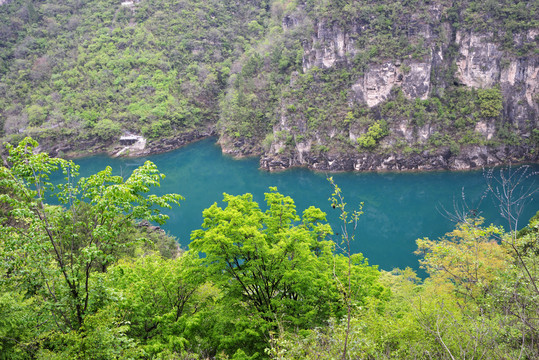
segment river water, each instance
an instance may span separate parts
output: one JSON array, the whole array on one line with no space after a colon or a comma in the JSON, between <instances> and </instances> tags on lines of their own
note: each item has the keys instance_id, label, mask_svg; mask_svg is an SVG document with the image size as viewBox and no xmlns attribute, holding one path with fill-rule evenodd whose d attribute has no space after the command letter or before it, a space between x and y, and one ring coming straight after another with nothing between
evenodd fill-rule
<instances>
[{"instance_id":1,"label":"river water","mask_svg":"<svg viewBox=\"0 0 539 360\"><path fill-rule=\"evenodd\" d=\"M425 237L436 238L452 230L454 224L446 212L452 213L463 204L463 194L469 209L476 209L488 222L506 226L498 211L496 204L490 196L480 201L487 187L484 171L451 172L439 171L422 173L342 173L330 174L343 191L348 210L364 201L363 214L360 219L352 251L363 253L370 263L386 270L409 267L418 269L418 258L413 253L416 248L415 239ZM171 217L163 229L178 238L183 248L188 248L191 231L200 228L202 221L202 211L216 202L221 205L224 192L235 195L250 192L264 210L264 194L270 186L276 186L280 193L293 197L299 214L312 204L326 212L335 232L341 233L337 210L332 208L328 199L332 193L332 188L326 178L328 174L312 172L306 169L293 169L278 173L269 173L258 169L258 158L235 160L222 154L214 139L207 139L168 153L133 159L96 156L75 160L81 167L81 175L86 176L101 170L108 165L112 166L114 173L126 176L147 160L153 161L166 176L156 193L178 193L185 197L180 206L166 212ZM525 208L521 217L522 226L539 208L539 192ZM533 175L525 180L524 185L539 184L539 175ZM539 166L533 165L532 169L539 172ZM338 242L341 237L335 236L334 240Z\"/></svg>"}]
</instances>

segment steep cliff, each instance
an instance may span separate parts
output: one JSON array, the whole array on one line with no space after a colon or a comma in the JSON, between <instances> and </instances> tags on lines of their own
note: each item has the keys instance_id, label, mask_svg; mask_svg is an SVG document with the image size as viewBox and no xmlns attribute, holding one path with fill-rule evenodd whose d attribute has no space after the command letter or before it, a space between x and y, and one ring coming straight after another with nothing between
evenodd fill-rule
<instances>
[{"instance_id":1,"label":"steep cliff","mask_svg":"<svg viewBox=\"0 0 539 360\"><path fill-rule=\"evenodd\" d=\"M239 85L246 98L252 95L257 99L250 103L256 107L261 98L271 98L277 91L279 100L274 102L273 112L266 109L262 117L251 117L252 123L271 125L265 137L240 133L237 118L221 120L225 151L233 153L257 153L261 155L261 168L272 170L301 165L320 170L431 169L466 169L480 166L523 161L537 161L539 157L539 59L537 48L539 31L535 4L531 2L502 2L498 13L473 1L458 2L438 1L395 3L379 1L375 4L363 3L342 8L304 3L283 16L280 42L288 45L287 51L293 54L300 44L301 64L282 66L282 56L275 61L275 48L259 50L261 70L238 82L274 83L264 88ZM276 74L288 73L280 83L267 74L272 71ZM523 10L516 18L507 12L516 9ZM235 125L235 133L228 132Z\"/></svg>"},{"instance_id":2,"label":"steep cliff","mask_svg":"<svg viewBox=\"0 0 539 360\"><path fill-rule=\"evenodd\" d=\"M261 156L261 167L271 170L300 165L322 170L407 169L465 168L517 161L537 161L539 154L539 2L527 0L402 0L349 1L341 0L240 0L233 2L202 0L120 2L113 0L94 0L68 5L65 0L10 0L0 6L0 140L16 142L26 135L34 136L51 153L106 151L116 153L123 148L119 142L123 134L135 134L148 139L147 152L164 151L215 132L225 152L238 156L252 155Z\"/></svg>"}]
</instances>

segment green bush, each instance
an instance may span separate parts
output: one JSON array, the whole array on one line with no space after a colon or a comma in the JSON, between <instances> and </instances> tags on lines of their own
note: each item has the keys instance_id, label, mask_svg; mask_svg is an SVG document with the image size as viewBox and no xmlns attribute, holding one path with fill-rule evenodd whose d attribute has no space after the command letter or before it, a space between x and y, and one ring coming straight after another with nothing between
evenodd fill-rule
<instances>
[{"instance_id":1,"label":"green bush","mask_svg":"<svg viewBox=\"0 0 539 360\"><path fill-rule=\"evenodd\" d=\"M477 92L481 116L488 118L497 117L501 115L503 109L501 89L497 88L492 88L490 89L478 89Z\"/></svg>"},{"instance_id":2,"label":"green bush","mask_svg":"<svg viewBox=\"0 0 539 360\"><path fill-rule=\"evenodd\" d=\"M47 116L47 109L39 105L35 104L30 106L27 109L29 124L32 126L39 126L46 120Z\"/></svg>"},{"instance_id":3,"label":"green bush","mask_svg":"<svg viewBox=\"0 0 539 360\"><path fill-rule=\"evenodd\" d=\"M369 127L366 133L357 138L357 142L360 147L366 149L373 149L377 145L377 141L390 133L389 132L386 121L384 120L379 120Z\"/></svg>"},{"instance_id":4,"label":"green bush","mask_svg":"<svg viewBox=\"0 0 539 360\"><path fill-rule=\"evenodd\" d=\"M116 123L109 119L103 119L96 123L93 129L93 133L104 141L108 141L120 135L121 131L120 124Z\"/></svg>"},{"instance_id":5,"label":"green bush","mask_svg":"<svg viewBox=\"0 0 539 360\"><path fill-rule=\"evenodd\" d=\"M154 122L148 126L143 127L143 134L149 138L153 138L166 137L171 133L172 129L170 120L159 120Z\"/></svg>"}]
</instances>

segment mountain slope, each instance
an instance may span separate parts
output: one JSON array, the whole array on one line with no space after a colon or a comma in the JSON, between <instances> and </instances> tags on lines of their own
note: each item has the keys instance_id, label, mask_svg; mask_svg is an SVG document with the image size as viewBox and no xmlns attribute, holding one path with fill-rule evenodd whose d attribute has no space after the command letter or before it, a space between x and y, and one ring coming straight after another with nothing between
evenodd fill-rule
<instances>
[{"instance_id":1,"label":"mountain slope","mask_svg":"<svg viewBox=\"0 0 539 360\"><path fill-rule=\"evenodd\" d=\"M321 170L339 170L467 168L513 161L537 161L539 157L539 18L537 1L422 0L397 2L387 0L367 1L319 0L297 1L283 0L234 2L183 0L143 0L139 2L96 0L86 3L55 0L46 3L17 0L1 6L0 120L6 139L14 141L27 133L37 138L50 152L107 150L112 153L118 151L120 135L130 132L150 139L145 152L168 150L193 139L217 133L225 153L261 156L261 167L271 170L301 165Z\"/></svg>"},{"instance_id":2,"label":"mountain slope","mask_svg":"<svg viewBox=\"0 0 539 360\"><path fill-rule=\"evenodd\" d=\"M374 2L306 2L284 13L279 42L268 50L263 47L250 58L269 65L247 78L240 72L229 90L227 106L237 106L234 95L241 92L245 98L265 99L269 94L277 99L266 117L249 117L270 129L264 138L236 131L247 121L238 116L221 116L225 149L233 153L254 151L249 142L264 144L255 151L262 153L261 166L270 170L300 165L322 170L341 170L467 168L510 161L536 161L538 157L539 131L539 74L537 2L505 1L498 6L476 1L422 1L396 2L379 0ZM280 75L283 79L276 87L271 81ZM285 60L277 54L292 54ZM271 84L264 89L253 84ZM241 109L230 112L242 114ZM283 72L283 63L289 65Z\"/></svg>"},{"instance_id":3,"label":"mountain slope","mask_svg":"<svg viewBox=\"0 0 539 360\"><path fill-rule=\"evenodd\" d=\"M267 16L265 1L246 1L232 2L188 0L168 1L159 0L125 1L97 0L86 2L54 0L45 2L15 0L0 7L2 59L0 89L2 96L0 106L4 135L29 134L40 139L45 146L53 147L54 141L64 143L66 148L89 148L113 142L125 131L141 134L150 139L156 139L191 131L213 123L218 113L218 96L226 84L231 62L256 40Z\"/></svg>"}]
</instances>

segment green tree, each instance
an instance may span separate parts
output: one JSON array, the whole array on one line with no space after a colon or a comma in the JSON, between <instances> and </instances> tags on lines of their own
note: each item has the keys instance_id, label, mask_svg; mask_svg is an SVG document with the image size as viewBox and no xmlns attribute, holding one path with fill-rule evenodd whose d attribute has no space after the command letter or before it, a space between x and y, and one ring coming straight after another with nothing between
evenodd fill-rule
<instances>
[{"instance_id":1,"label":"green tree","mask_svg":"<svg viewBox=\"0 0 539 360\"><path fill-rule=\"evenodd\" d=\"M121 128L119 124L114 122L109 119L102 119L95 124L93 131L96 135L104 141L108 141L120 135L121 133Z\"/></svg>"},{"instance_id":2,"label":"green tree","mask_svg":"<svg viewBox=\"0 0 539 360\"><path fill-rule=\"evenodd\" d=\"M490 89L478 89L477 92L479 100L479 104L481 115L484 117L498 117L501 113L503 109L502 96L501 90L498 88L492 88Z\"/></svg>"},{"instance_id":3,"label":"green tree","mask_svg":"<svg viewBox=\"0 0 539 360\"><path fill-rule=\"evenodd\" d=\"M373 149L377 144L378 140L389 134L389 131L387 127L387 123L383 120L376 121L372 126L370 126L365 134L363 134L357 138L357 142L360 147L367 149Z\"/></svg>"},{"instance_id":4,"label":"green tree","mask_svg":"<svg viewBox=\"0 0 539 360\"><path fill-rule=\"evenodd\" d=\"M47 109L39 105L35 104L33 104L27 108L28 118L29 124L33 126L39 126L46 120L47 116Z\"/></svg>"},{"instance_id":5,"label":"green tree","mask_svg":"<svg viewBox=\"0 0 539 360\"><path fill-rule=\"evenodd\" d=\"M415 253L424 257L419 261L422 268L426 269L432 281L442 281L452 285L453 290L465 299L477 299L495 278L499 272L507 266L507 254L496 240L499 235L503 233L502 229L493 225L486 227L481 227L483 219L470 219L466 222L458 224L456 229L437 241L433 241L427 238L417 240L418 249Z\"/></svg>"},{"instance_id":6,"label":"green tree","mask_svg":"<svg viewBox=\"0 0 539 360\"><path fill-rule=\"evenodd\" d=\"M128 334L130 338L137 339L141 344L146 353L152 356L160 356L185 353L185 349L188 345L188 324L192 316L203 308L206 300L212 297L208 293L198 289L204 281L203 274L200 270L198 257L187 252L174 259L165 259L158 255L143 256L136 259L122 260L108 270L106 277L107 287L116 291L119 296L115 304L118 313L123 314L123 318L129 325Z\"/></svg>"},{"instance_id":7,"label":"green tree","mask_svg":"<svg viewBox=\"0 0 539 360\"><path fill-rule=\"evenodd\" d=\"M319 209L312 207L305 210L301 218L297 215L293 200L277 192L275 187L265 194L267 209L264 213L249 193L239 196L223 195L227 206L223 209L214 204L203 212L204 218L203 229L192 232L190 249L204 254L203 262L207 268L208 276L223 292L223 299L231 315L227 329L235 342L230 345L237 347L239 343L244 350L250 349L250 355L260 355L263 348L267 346L270 335L289 329L308 329L322 324L332 316L340 318L346 311L335 276L345 278L348 272L347 259L341 255L333 255L334 243L326 238L333 232L325 220L325 214ZM369 296L379 294L381 289L376 287L378 271L368 266L361 256L356 256L352 261L352 288L359 304Z\"/></svg>"},{"instance_id":8,"label":"green tree","mask_svg":"<svg viewBox=\"0 0 539 360\"><path fill-rule=\"evenodd\" d=\"M138 241L124 236L125 231L133 226L136 219L145 219L162 224L168 217L160 212L159 208L170 208L172 204L179 204L180 195L170 194L159 196L147 194L152 186L158 186L163 176L151 162L147 162L133 172L127 180L113 175L110 167L98 173L74 182L78 168L72 161L49 157L46 153L33 154L38 143L27 137L16 147L7 144L9 155L7 159L9 167L1 167L0 186L6 190L0 197L2 208L0 239L2 282L5 286L41 300L51 323L55 324L52 330L66 333L80 330L91 310L96 308L100 296L99 289L92 280L95 274L106 270L126 248L134 245ZM66 183L55 186L49 181L49 176L60 168L66 177ZM45 202L54 196L61 205L52 207Z\"/></svg>"},{"instance_id":9,"label":"green tree","mask_svg":"<svg viewBox=\"0 0 539 360\"><path fill-rule=\"evenodd\" d=\"M39 307L34 307L35 299L29 298L17 291L7 289L3 286L0 286L0 359L24 359L29 351L26 347L31 347L31 342L27 339L31 339L35 336L34 329L37 323L37 319L39 311Z\"/></svg>"}]
</instances>

